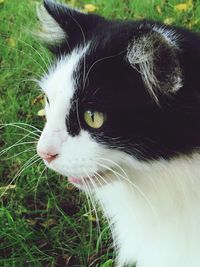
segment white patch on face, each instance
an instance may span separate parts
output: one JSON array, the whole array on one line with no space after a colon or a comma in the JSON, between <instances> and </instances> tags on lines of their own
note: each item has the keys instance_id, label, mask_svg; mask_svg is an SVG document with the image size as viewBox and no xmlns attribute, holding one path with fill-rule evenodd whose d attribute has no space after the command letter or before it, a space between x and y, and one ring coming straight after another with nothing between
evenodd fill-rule
<instances>
[{"instance_id":1,"label":"white patch on face","mask_svg":"<svg viewBox=\"0 0 200 267\"><path fill-rule=\"evenodd\" d=\"M39 141L37 148L38 152L42 152L48 154L59 154L58 160L62 166L62 159L65 161L66 156L63 150L66 143L70 143L71 151L70 154L73 155L72 151L76 149L76 141L74 144L74 149L70 140L75 140L67 134L66 123L66 119L69 113L71 106L71 101L75 92L76 82L73 78L74 72L79 62L88 48L88 46L81 49L76 49L68 56L64 57L59 61L55 65L43 79L41 80L40 85L42 89L48 98L50 104L46 103L45 109L47 121ZM66 155L70 151L67 147ZM83 134L82 132L79 139ZM56 164L57 167L60 164ZM69 176L69 173L65 174ZM59 171L62 173L64 171Z\"/></svg>"},{"instance_id":2,"label":"white patch on face","mask_svg":"<svg viewBox=\"0 0 200 267\"><path fill-rule=\"evenodd\" d=\"M68 56L64 57L60 60L50 69L49 73L43 78L39 84L42 89L48 98L51 105L46 105L45 110L48 123L52 122L57 124L61 121L61 117L64 121L68 114L71 106L70 102L74 94L75 89L76 85L76 81L73 78L73 74L77 67L80 60L88 48L88 46L84 47L86 48L80 49L76 49Z\"/></svg>"}]
</instances>

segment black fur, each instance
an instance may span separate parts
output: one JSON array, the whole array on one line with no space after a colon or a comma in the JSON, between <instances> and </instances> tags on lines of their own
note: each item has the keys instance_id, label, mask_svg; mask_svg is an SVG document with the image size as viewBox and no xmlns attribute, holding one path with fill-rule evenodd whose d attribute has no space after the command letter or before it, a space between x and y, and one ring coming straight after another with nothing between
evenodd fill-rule
<instances>
[{"instance_id":1,"label":"black fur","mask_svg":"<svg viewBox=\"0 0 200 267\"><path fill-rule=\"evenodd\" d=\"M58 23L67 34L67 40L61 44L50 48L57 57L70 53L76 47L80 47L90 43L90 47L73 76L77 79L76 95L72 101L73 107L70 112L69 119L66 123L67 128L71 135L76 135L80 132L79 119L82 128L90 131L93 137L107 146L120 149L144 161L156 159L162 157L166 159L183 154L187 154L199 149L200 144L200 38L198 34L180 28L165 26L165 30L173 31L177 37L176 47L168 45L173 52L172 54L159 43L159 39L155 42L159 57L158 65L161 69L156 69L157 77L161 83L167 83L166 76L161 74L165 73L169 74L176 59L180 63L183 81L183 86L175 93L162 92L162 88L156 92L159 101L159 105L148 91L139 72L127 61L127 48L133 41L137 43L137 37L145 34L152 35L154 26L163 27L160 23L151 21L113 21L107 20L97 15L88 15L80 13L65 6L45 0L44 5L48 12ZM106 114L107 120L100 129L91 129L84 123L83 114L85 110L99 111ZM77 119L77 107L79 117Z\"/></svg>"}]
</instances>

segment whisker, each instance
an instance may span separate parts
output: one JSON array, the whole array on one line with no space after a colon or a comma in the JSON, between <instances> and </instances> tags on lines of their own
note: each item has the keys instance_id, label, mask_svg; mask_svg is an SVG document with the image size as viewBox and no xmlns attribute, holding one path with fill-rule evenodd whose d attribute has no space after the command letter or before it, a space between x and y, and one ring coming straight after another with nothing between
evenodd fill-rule
<instances>
[{"instance_id":1,"label":"whisker","mask_svg":"<svg viewBox=\"0 0 200 267\"><path fill-rule=\"evenodd\" d=\"M108 227L110 230L112 234L112 236L114 236L113 229L112 224L113 226L113 222L112 222L110 217L106 216L107 224L108 222ZM102 247L101 236L106 229L104 229L100 234L98 242L101 246L102 249ZM98 199L98 200L103 208L105 211L106 209L104 203L100 200L102 199ZM103 185L99 179L97 178L95 174L94 174L95 177L99 183L99 184L102 188ZM113 241L114 247L118 247L116 245L115 238ZM107 185L112 186L112 185L107 183ZM98 175L102 177L100 178L104 178L100 175ZM98 191L98 187L96 190ZM95 171L93 172L95 173Z\"/></svg>"},{"instance_id":2,"label":"whisker","mask_svg":"<svg viewBox=\"0 0 200 267\"><path fill-rule=\"evenodd\" d=\"M29 47L37 54L38 54L45 66L48 71L48 67L45 60L39 51L37 50L31 45L20 39L17 40L21 42L24 44L28 47Z\"/></svg>"},{"instance_id":3,"label":"whisker","mask_svg":"<svg viewBox=\"0 0 200 267\"><path fill-rule=\"evenodd\" d=\"M91 200L92 196L91 195L87 184L85 180L83 178L83 184L86 189L86 194L85 194L87 201L89 209L90 210L86 213L92 214L92 210L93 212L91 205L92 201ZM90 242L89 240L90 244L91 244L93 237L92 227L91 225L90 236ZM90 248L88 251L88 258L90 255Z\"/></svg>"},{"instance_id":4,"label":"whisker","mask_svg":"<svg viewBox=\"0 0 200 267\"><path fill-rule=\"evenodd\" d=\"M1 156L6 153L13 148L18 146L30 144L34 144L38 143L35 141L31 141L33 142L26 142L18 143L18 142L11 146L2 150L0 153L0 157Z\"/></svg>"},{"instance_id":5,"label":"whisker","mask_svg":"<svg viewBox=\"0 0 200 267\"><path fill-rule=\"evenodd\" d=\"M109 185L109 183L102 177L102 175L100 175L98 172L94 171L94 174L96 179L97 178L97 176L106 184ZM99 182L99 179L96 180ZM100 184L102 186L102 184ZM98 175L96 176L96 175Z\"/></svg>"},{"instance_id":6,"label":"whisker","mask_svg":"<svg viewBox=\"0 0 200 267\"><path fill-rule=\"evenodd\" d=\"M85 34L82 27L78 21L72 16L69 14L69 15L71 18L76 24L80 30L83 38L83 42L85 47L86 47L86 39ZM84 81L86 69L86 62L85 51L83 55L84 64L83 67L84 65L83 72L83 83L84 85Z\"/></svg>"},{"instance_id":7,"label":"whisker","mask_svg":"<svg viewBox=\"0 0 200 267\"><path fill-rule=\"evenodd\" d=\"M89 191L89 196L93 209L95 214L96 222L97 236L100 236L101 230L100 223L96 207L95 203L93 199L92 194L90 190L90 186L86 183L88 182L86 180L85 183L87 185L88 193ZM95 187L95 185L92 178L86 173L86 178L87 176L89 180L93 187L94 189Z\"/></svg>"},{"instance_id":8,"label":"whisker","mask_svg":"<svg viewBox=\"0 0 200 267\"><path fill-rule=\"evenodd\" d=\"M41 77L42 76L37 73L33 73L33 72L29 70L24 68L20 68L20 72L21 71L26 72L28 76L28 74L34 75L34 77L37 76L40 80ZM18 70L19 68L20 67L1 67L1 70ZM31 81L31 79L24 80L18 79L11 79L14 80L27 81ZM35 81L34 78L32 81L36 82Z\"/></svg>"},{"instance_id":9,"label":"whisker","mask_svg":"<svg viewBox=\"0 0 200 267\"><path fill-rule=\"evenodd\" d=\"M19 49L18 49L14 47L10 47L8 48L16 51L26 56L30 59L37 65L39 66L42 71L46 74L47 74L47 73L43 67L42 68L41 64L38 64L40 63L33 58L33 57L28 54L27 54ZM0 44L0 45L7 48L7 45L5 45L1 43Z\"/></svg>"},{"instance_id":10,"label":"whisker","mask_svg":"<svg viewBox=\"0 0 200 267\"><path fill-rule=\"evenodd\" d=\"M22 122L12 122L14 123L10 123L0 124L0 126L9 126L22 125L32 128L41 133L42 131L36 127L32 125ZM21 128L26 130L28 129L25 128Z\"/></svg>"},{"instance_id":11,"label":"whisker","mask_svg":"<svg viewBox=\"0 0 200 267\"><path fill-rule=\"evenodd\" d=\"M37 194L37 190L42 176L45 171L47 168L46 166L45 166L38 179L37 180L36 186L34 190L35 194L34 192L34 202L36 203ZM38 165L38 169L40 165L44 163L43 162L42 160Z\"/></svg>"},{"instance_id":12,"label":"whisker","mask_svg":"<svg viewBox=\"0 0 200 267\"><path fill-rule=\"evenodd\" d=\"M152 211L154 215L154 217L155 217L159 227L158 229L160 229L160 225L159 223L158 216L157 212L155 208L152 204L150 200L146 195L141 189L141 188L131 181L127 175L127 173L125 176L114 170L112 168L100 163L96 163L103 168L104 168L110 171L115 175L121 178L126 181L132 186L133 186L136 191L141 195L148 205ZM114 164L118 166L118 164L116 163ZM120 170L124 170L121 168L120 166Z\"/></svg>"},{"instance_id":13,"label":"whisker","mask_svg":"<svg viewBox=\"0 0 200 267\"><path fill-rule=\"evenodd\" d=\"M0 196L0 198L5 194L11 184L20 176L23 171L38 161L41 160L38 155L35 155L29 159L20 169L14 177L5 188L5 189Z\"/></svg>"},{"instance_id":14,"label":"whisker","mask_svg":"<svg viewBox=\"0 0 200 267\"><path fill-rule=\"evenodd\" d=\"M98 227L100 228L99 220L97 212L95 202L94 204L92 196L89 185L88 188L89 192L90 191L91 200L94 210L97 221ZM86 174L89 180L93 187L94 189L95 187L95 185L92 178L90 178L92 177L88 175L88 174ZM87 185L87 181L85 181L86 183Z\"/></svg>"},{"instance_id":15,"label":"whisker","mask_svg":"<svg viewBox=\"0 0 200 267\"><path fill-rule=\"evenodd\" d=\"M15 127L30 133L38 137L39 137L41 136L34 131L35 132L33 132L29 130L28 129L21 126L20 127L21 123L15 124L17 123L7 123L5 124L0 124L0 129L1 129L8 126ZM41 133L42 132L38 129L34 127L31 128L35 128L36 131ZM23 126L23 123L22 124Z\"/></svg>"},{"instance_id":16,"label":"whisker","mask_svg":"<svg viewBox=\"0 0 200 267\"><path fill-rule=\"evenodd\" d=\"M6 158L5 159L5 160L9 160L20 155L30 151L35 151L35 148L29 148L19 153L13 155L13 156Z\"/></svg>"},{"instance_id":17,"label":"whisker","mask_svg":"<svg viewBox=\"0 0 200 267\"><path fill-rule=\"evenodd\" d=\"M70 217L66 215L63 211L59 206L57 203L57 198L56 198L54 193L53 192L48 180L48 176L46 175L45 174L46 182L46 183L49 189L49 192L54 201L54 205L58 212L63 216L63 220L73 229L74 229L75 234L80 238L81 241L82 239L82 238L79 231L78 231L74 225L74 221L72 221Z\"/></svg>"},{"instance_id":18,"label":"whisker","mask_svg":"<svg viewBox=\"0 0 200 267\"><path fill-rule=\"evenodd\" d=\"M24 133L16 133L11 132L7 133L3 133L4 136L9 136L9 137L14 135L15 137L19 136L17 137L24 137ZM30 133L27 134L25 139L28 138L31 140L33 140L37 141L38 139L38 137L33 136L32 137Z\"/></svg>"},{"instance_id":19,"label":"whisker","mask_svg":"<svg viewBox=\"0 0 200 267\"><path fill-rule=\"evenodd\" d=\"M88 78L90 73L95 65L100 62L104 60L110 59L118 56L124 53L126 51L121 51L121 52L115 55L104 57L97 60L93 63L87 72L85 76L84 82L83 85L83 89L84 89Z\"/></svg>"}]
</instances>

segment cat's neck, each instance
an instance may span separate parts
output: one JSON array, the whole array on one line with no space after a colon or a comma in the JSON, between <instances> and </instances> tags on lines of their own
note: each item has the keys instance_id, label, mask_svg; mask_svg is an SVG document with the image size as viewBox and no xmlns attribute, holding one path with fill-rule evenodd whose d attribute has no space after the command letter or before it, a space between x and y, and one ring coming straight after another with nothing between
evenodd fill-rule
<instances>
[{"instance_id":1,"label":"cat's neck","mask_svg":"<svg viewBox=\"0 0 200 267\"><path fill-rule=\"evenodd\" d=\"M149 267L166 266L170 263L167 259L172 258L175 262L174 250L178 253L184 253L185 249L191 249L191 258L195 245L199 247L198 241L200 234L197 230L197 225L200 220L200 197L199 193L200 181L200 155L194 155L193 157L176 159L164 164L162 162L155 164L148 170L140 171L136 171L130 167L124 170L129 178L129 180L120 178L118 182L112 183L102 188L96 192L96 196L104 210L105 213L110 222L113 233L114 239L119 249L119 262L123 264L123 258L130 258L130 262L133 262L133 254L137 260L144 256L149 262ZM186 267L197 266L197 261L200 265L200 259L194 258L194 265L190 265L189 261L180 266ZM166 261L166 265L159 261L158 253L165 254L166 249L166 257L160 257ZM179 267L178 261L175 265L169 265L173 267ZM184 247L187 243L188 248ZM139 267L144 265L138 264ZM137 254L140 250L140 255Z\"/></svg>"}]
</instances>

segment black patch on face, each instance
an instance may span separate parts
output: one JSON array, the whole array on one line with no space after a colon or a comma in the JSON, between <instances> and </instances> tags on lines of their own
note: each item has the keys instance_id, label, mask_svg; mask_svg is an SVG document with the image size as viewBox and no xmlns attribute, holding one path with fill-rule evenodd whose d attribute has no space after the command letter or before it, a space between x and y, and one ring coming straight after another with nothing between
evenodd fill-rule
<instances>
[{"instance_id":1,"label":"black patch on face","mask_svg":"<svg viewBox=\"0 0 200 267\"><path fill-rule=\"evenodd\" d=\"M76 99L72 104L68 117L66 118L66 122L67 130L70 135L74 137L75 136L79 135L81 128L79 116L78 106L78 102Z\"/></svg>"},{"instance_id":2,"label":"black patch on face","mask_svg":"<svg viewBox=\"0 0 200 267\"><path fill-rule=\"evenodd\" d=\"M79 33L74 34L74 31L77 26L73 26L69 32L69 37L67 42L54 49L57 56L70 53L69 46L71 50L76 47L83 46L90 41L90 47L85 56L79 63L78 67L74 73L74 77L77 81L75 97L72 100L72 108L66 121L67 129L72 136L77 136L80 132L80 127L90 132L93 138L98 142L112 148L121 150L139 159L144 161L162 158L168 159L181 154L187 154L199 149L200 145L200 77L199 73L200 67L200 37L194 33L178 28L164 26L168 30L172 30L179 36L177 57L180 63L183 75L183 86L177 93L168 95L164 93L157 92L159 100L159 105L154 101L145 87L141 74L127 62L127 48L129 44L137 34L141 34L141 29L147 32L151 32L154 25L161 26L159 23L151 22L134 22L108 21L98 16L94 15L86 17L75 13L77 22L78 21L84 31L84 39L79 27ZM107 120L100 129L91 129L85 122L83 116L85 110L98 111L106 114ZM167 68L169 61L166 53L161 53L162 57L161 60L163 69ZM57 17L64 30L64 18ZM162 74L160 71L158 77L162 80Z\"/></svg>"}]
</instances>

